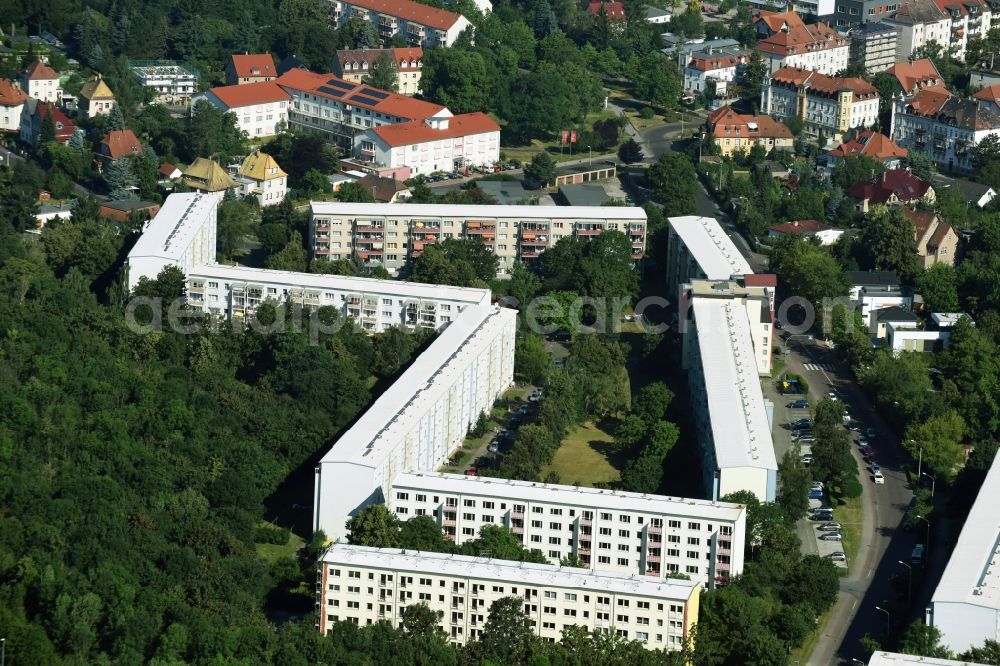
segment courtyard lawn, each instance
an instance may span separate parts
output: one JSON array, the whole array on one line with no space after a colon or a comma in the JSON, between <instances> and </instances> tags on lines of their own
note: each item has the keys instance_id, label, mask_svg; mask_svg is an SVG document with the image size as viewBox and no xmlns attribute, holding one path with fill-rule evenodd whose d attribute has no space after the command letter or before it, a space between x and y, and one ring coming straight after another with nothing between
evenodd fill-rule
<instances>
[{"instance_id":1,"label":"courtyard lawn","mask_svg":"<svg viewBox=\"0 0 1000 666\"><path fill-rule=\"evenodd\" d=\"M621 457L612 450L613 436L594 423L589 422L584 425L573 429L563 441L555 456L553 463L542 468L539 476L544 479L548 473L553 472L559 475L560 483L570 485L578 483L582 486L592 486L596 483L616 483L621 479L618 467L624 463ZM611 431L611 426L605 425L606 429Z\"/></svg>"},{"instance_id":2,"label":"courtyard lawn","mask_svg":"<svg viewBox=\"0 0 1000 666\"><path fill-rule=\"evenodd\" d=\"M294 558L295 554L304 544L304 539L291 532L288 542L282 545L270 544L263 543L254 545L258 556L269 563L273 563L278 560L284 558ZM266 526L270 523L262 522L261 526Z\"/></svg>"}]
</instances>

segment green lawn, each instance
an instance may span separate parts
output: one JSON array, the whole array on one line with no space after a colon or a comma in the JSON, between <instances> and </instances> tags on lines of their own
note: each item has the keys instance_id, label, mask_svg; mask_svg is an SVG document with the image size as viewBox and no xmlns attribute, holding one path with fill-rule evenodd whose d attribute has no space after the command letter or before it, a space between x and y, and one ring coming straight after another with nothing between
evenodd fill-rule
<instances>
[{"instance_id":1,"label":"green lawn","mask_svg":"<svg viewBox=\"0 0 1000 666\"><path fill-rule=\"evenodd\" d=\"M791 651L787 664L799 664L807 661L811 654L829 618L830 610L817 618L816 628L806 637L801 646Z\"/></svg>"},{"instance_id":2,"label":"green lawn","mask_svg":"<svg viewBox=\"0 0 1000 666\"><path fill-rule=\"evenodd\" d=\"M578 484L590 487L599 482L607 483L620 481L620 473L616 465L623 461L612 450L612 435L589 421L586 425L574 428L563 441L555 456L553 463L542 468L539 477L544 478L548 473L554 471L559 475L561 484Z\"/></svg>"},{"instance_id":3,"label":"green lawn","mask_svg":"<svg viewBox=\"0 0 1000 666\"><path fill-rule=\"evenodd\" d=\"M841 523L842 527L841 532L842 536L843 550L847 557L849 567L854 563L858 553L863 525L863 519L860 497L851 499L845 499L843 504L834 508L834 521Z\"/></svg>"},{"instance_id":4,"label":"green lawn","mask_svg":"<svg viewBox=\"0 0 1000 666\"><path fill-rule=\"evenodd\" d=\"M304 540L292 532L288 541L285 545L266 544L255 544L256 550L259 557L267 562L272 563L282 558L294 558L295 554L304 544ZM261 525L269 525L266 522Z\"/></svg>"},{"instance_id":5,"label":"green lawn","mask_svg":"<svg viewBox=\"0 0 1000 666\"><path fill-rule=\"evenodd\" d=\"M544 142L537 140L533 140L530 145L510 146L502 145L500 150L505 156L507 160L516 159L522 162L530 162L537 154L549 148L549 154L555 162L586 158L589 153L585 145L577 144L572 145L572 155L570 151L570 144L565 144L560 155L560 144L557 136L555 140ZM577 129L579 131L583 128L591 128L597 120L616 117L614 112L601 110L590 113ZM618 147L610 148L608 152L613 153Z\"/></svg>"}]
</instances>

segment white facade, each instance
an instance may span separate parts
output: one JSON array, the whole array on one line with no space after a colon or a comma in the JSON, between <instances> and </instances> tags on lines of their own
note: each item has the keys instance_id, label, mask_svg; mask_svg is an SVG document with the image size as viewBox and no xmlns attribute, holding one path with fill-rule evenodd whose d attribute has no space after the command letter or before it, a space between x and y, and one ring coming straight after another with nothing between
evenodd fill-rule
<instances>
[{"instance_id":1,"label":"white facade","mask_svg":"<svg viewBox=\"0 0 1000 666\"><path fill-rule=\"evenodd\" d=\"M345 536L347 519L369 504L386 501L393 480L399 473L432 470L442 465L461 444L481 413L486 412L513 382L514 346L516 311L485 304L467 307L376 401L321 459L315 471L313 528L338 541Z\"/></svg>"},{"instance_id":2,"label":"white facade","mask_svg":"<svg viewBox=\"0 0 1000 666\"><path fill-rule=\"evenodd\" d=\"M25 92L31 97L41 101L55 104L61 102L61 89L59 85L59 77L54 78L43 78L27 79L25 82Z\"/></svg>"},{"instance_id":3,"label":"white facade","mask_svg":"<svg viewBox=\"0 0 1000 666\"><path fill-rule=\"evenodd\" d=\"M747 286L740 280L699 280L682 285L682 295L679 301L683 309L679 316L683 321L679 324L682 337L682 368L687 369L691 352L689 345L697 339L695 328L690 325L691 307L695 300L705 298L718 298L737 305L743 310L741 317L746 319L750 332L754 357L758 374L764 376L771 375L771 347L774 337L774 329L771 302L774 297L773 289L760 286Z\"/></svg>"},{"instance_id":4,"label":"white facade","mask_svg":"<svg viewBox=\"0 0 1000 666\"><path fill-rule=\"evenodd\" d=\"M453 642L461 644L481 636L493 602L505 597L519 597L537 635L547 640L559 640L565 627L580 624L589 631L606 632L640 642L645 649L680 651L697 619L701 588L693 581L656 579L605 572L598 573L572 568L434 553L333 544L322 557L317 580L318 630L325 635L335 621L347 621L364 626L384 619L398 627L405 606L422 603L443 614L440 625Z\"/></svg>"},{"instance_id":5,"label":"white facade","mask_svg":"<svg viewBox=\"0 0 1000 666\"><path fill-rule=\"evenodd\" d=\"M413 176L428 175L438 171L450 171L462 169L469 166L491 166L499 161L500 130L498 125L483 114L467 114L481 116L488 121L489 127L460 134L462 116L435 118L386 127L367 129L357 137L356 143L360 156L380 166L397 167L409 167Z\"/></svg>"},{"instance_id":6,"label":"white facade","mask_svg":"<svg viewBox=\"0 0 1000 666\"><path fill-rule=\"evenodd\" d=\"M320 274L302 273L212 264L195 266L188 273L187 299L192 307L228 319L244 319L252 315L262 303L269 300L295 303L307 308L332 307L366 331L373 333L381 332L392 326L438 328L455 320L467 306L488 303L490 291Z\"/></svg>"},{"instance_id":7,"label":"white facade","mask_svg":"<svg viewBox=\"0 0 1000 666\"><path fill-rule=\"evenodd\" d=\"M853 128L868 128L878 120L880 100L879 94L875 88L861 79L829 77L818 73L781 70L765 80L762 91L761 112L782 119L798 117L804 121L805 129L812 134L822 133L830 140L839 141L845 132Z\"/></svg>"},{"instance_id":8,"label":"white facade","mask_svg":"<svg viewBox=\"0 0 1000 666\"><path fill-rule=\"evenodd\" d=\"M130 252L127 259L128 289L133 290L141 277L155 278L164 267L173 266L180 268L187 276L194 268L214 263L216 250L217 208L218 200L214 197L195 193L171 194L165 201L156 217L148 223L143 233Z\"/></svg>"},{"instance_id":9,"label":"white facade","mask_svg":"<svg viewBox=\"0 0 1000 666\"><path fill-rule=\"evenodd\" d=\"M479 238L498 256L498 275L507 275L516 260L533 261L561 238L568 236L592 237L610 228L625 233L632 243L633 255L639 258L645 250L646 214L641 207L594 207L405 204L313 202L310 224L310 245L316 260L356 258L368 265L381 265L394 274L423 251L426 246L447 238Z\"/></svg>"},{"instance_id":10,"label":"white facade","mask_svg":"<svg viewBox=\"0 0 1000 666\"><path fill-rule=\"evenodd\" d=\"M783 67L790 67L802 69L816 70L832 76L845 69L849 63L849 44L845 43L831 48L814 50L801 53L784 55L766 54L762 53L769 62L771 72L775 71Z\"/></svg>"},{"instance_id":11,"label":"white facade","mask_svg":"<svg viewBox=\"0 0 1000 666\"><path fill-rule=\"evenodd\" d=\"M155 93L155 101L164 104L183 104L188 102L197 91L198 83L198 71L183 63L166 61L130 64L130 68L139 79L142 86L153 89Z\"/></svg>"},{"instance_id":12,"label":"white facade","mask_svg":"<svg viewBox=\"0 0 1000 666\"><path fill-rule=\"evenodd\" d=\"M946 17L942 17L920 22L910 23L887 18L882 22L898 27L896 59L898 63L904 61L923 47L933 42L939 45L950 44L951 21Z\"/></svg>"},{"instance_id":13,"label":"white facade","mask_svg":"<svg viewBox=\"0 0 1000 666\"><path fill-rule=\"evenodd\" d=\"M704 485L710 497L717 499L735 491L749 490L763 502L774 501L777 487L777 466L766 405L757 375L751 329L745 309L735 302L713 298L694 298L692 306L693 318L684 334L694 336L689 348L688 375L694 421L703 456Z\"/></svg>"},{"instance_id":14,"label":"white facade","mask_svg":"<svg viewBox=\"0 0 1000 666\"><path fill-rule=\"evenodd\" d=\"M917 91L915 97L893 100L890 138L905 149L926 152L939 167L948 171L959 170L968 172L972 170L972 156L977 145L988 136L1000 136L1000 115L989 109L978 105L975 99L943 98L944 92L929 90Z\"/></svg>"},{"instance_id":15,"label":"white facade","mask_svg":"<svg viewBox=\"0 0 1000 666\"><path fill-rule=\"evenodd\" d=\"M718 67L705 68L703 62L698 60L692 60L684 70L684 90L701 94L706 92L708 81L716 82L716 94L721 96L725 89L725 84L735 81L737 68L734 58L719 58ZM724 88L721 92L718 87Z\"/></svg>"},{"instance_id":16,"label":"white facade","mask_svg":"<svg viewBox=\"0 0 1000 666\"><path fill-rule=\"evenodd\" d=\"M192 110L200 103L205 102L209 103L225 112L232 112L236 117L237 128L245 132L249 138L273 136L277 134L288 126L289 112L291 97L271 81L227 87L228 88L252 89L257 86L267 86L268 94L253 100L243 100L247 95L241 91L239 102L230 98L225 89L212 89L194 97L192 101Z\"/></svg>"},{"instance_id":17,"label":"white facade","mask_svg":"<svg viewBox=\"0 0 1000 666\"><path fill-rule=\"evenodd\" d=\"M949 659L935 658L913 655L883 652L876 652L871 656L868 666L988 666L984 664L975 663L964 660L960 661Z\"/></svg>"},{"instance_id":18,"label":"white facade","mask_svg":"<svg viewBox=\"0 0 1000 666\"><path fill-rule=\"evenodd\" d=\"M928 622L941 631L943 645L959 654L973 647L981 647L987 640L1000 641L1000 529L997 518L997 508L1000 504L1000 461L999 457L994 460L969 513L928 609Z\"/></svg>"},{"instance_id":19,"label":"white facade","mask_svg":"<svg viewBox=\"0 0 1000 666\"><path fill-rule=\"evenodd\" d=\"M492 524L510 528L526 547L542 551L553 565L570 556L578 556L585 568L662 577L672 573L684 574L710 588L743 572L746 512L744 505L633 493L584 487L438 473L402 473L394 480L388 504L402 521L420 515L433 516L449 538L459 545L478 537L482 526Z\"/></svg>"},{"instance_id":20,"label":"white facade","mask_svg":"<svg viewBox=\"0 0 1000 666\"><path fill-rule=\"evenodd\" d=\"M887 344L896 357L903 352L931 352L946 348L950 342L951 332L946 330L917 330L909 326L896 323L885 324Z\"/></svg>"}]
</instances>

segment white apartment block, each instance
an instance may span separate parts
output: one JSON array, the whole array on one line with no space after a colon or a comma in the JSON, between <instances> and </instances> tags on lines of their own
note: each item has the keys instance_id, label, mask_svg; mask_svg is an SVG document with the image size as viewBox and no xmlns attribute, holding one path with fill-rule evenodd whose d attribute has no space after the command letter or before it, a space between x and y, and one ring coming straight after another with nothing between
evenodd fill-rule
<instances>
[{"instance_id":1,"label":"white apartment block","mask_svg":"<svg viewBox=\"0 0 1000 666\"><path fill-rule=\"evenodd\" d=\"M904 61L922 47L933 42L944 49L950 51L955 58L964 60L969 40L973 38L983 38L991 27L992 11L988 4L980 0L961 0L955 3L948 0L914 0L901 6L891 17L883 22L898 28L897 61Z\"/></svg>"},{"instance_id":2,"label":"white apartment block","mask_svg":"<svg viewBox=\"0 0 1000 666\"><path fill-rule=\"evenodd\" d=\"M640 642L645 649L680 651L697 620L701 587L694 581L657 579L640 576L455 555L333 544L323 556L317 573L317 627L324 636L334 622L345 621L364 626L383 620L399 627L404 607L422 603L442 613L441 626L453 643L462 644L481 636L493 602L505 597L518 597L537 634L545 640L560 641L564 627L576 625Z\"/></svg>"},{"instance_id":3,"label":"white apartment block","mask_svg":"<svg viewBox=\"0 0 1000 666\"><path fill-rule=\"evenodd\" d=\"M777 465L766 404L757 375L752 333L746 309L736 302L717 298L694 298L691 308L693 315L684 336L694 336L688 347L689 357L686 362L694 422L703 457L704 484L709 497L717 499L735 491L748 490L763 502L775 501L777 481Z\"/></svg>"},{"instance_id":4,"label":"white apartment block","mask_svg":"<svg viewBox=\"0 0 1000 666\"><path fill-rule=\"evenodd\" d=\"M363 131L356 139L355 153L360 159L382 167L409 167L411 176L429 175L435 172L459 170L470 166L483 167L491 166L499 162L500 126L486 114L478 112L454 116L431 118L375 127Z\"/></svg>"},{"instance_id":5,"label":"white apartment block","mask_svg":"<svg viewBox=\"0 0 1000 666\"><path fill-rule=\"evenodd\" d=\"M304 273L212 264L195 266L187 274L187 298L189 305L210 314L228 319L248 319L266 301L296 304L306 308L332 307L368 332L377 333L394 326L409 328L439 328L455 320L466 307L489 304L489 291L465 288L319 274Z\"/></svg>"},{"instance_id":6,"label":"white apartment block","mask_svg":"<svg viewBox=\"0 0 1000 666\"><path fill-rule=\"evenodd\" d=\"M916 655L882 652L874 652L868 663L868 666L988 666L985 664L975 663L964 660L959 661L950 659L927 657Z\"/></svg>"},{"instance_id":7,"label":"white apartment block","mask_svg":"<svg viewBox=\"0 0 1000 666\"><path fill-rule=\"evenodd\" d=\"M686 370L691 351L688 346L696 339L696 335L687 335L694 332L694 327L689 324L693 315L692 306L697 299L711 298L722 299L740 306L743 310L741 317L745 317L751 334L753 354L758 374L764 376L771 374L771 349L774 338L774 326L771 302L774 297L774 289L770 287L749 285L741 278L726 280L695 280L682 286L682 294L679 301L682 306L680 330L682 337L682 365Z\"/></svg>"},{"instance_id":8,"label":"white apartment block","mask_svg":"<svg viewBox=\"0 0 1000 666\"><path fill-rule=\"evenodd\" d=\"M149 224L128 257L128 286L131 291L143 276L154 279L165 266L177 266L187 275L187 303L191 307L225 319L247 319L266 301L297 304L305 308L332 307L367 331L374 333L395 326L439 329L457 319L467 307L487 307L491 301L489 290L308 273L302 273L215 264L215 252L218 198L210 195L186 193L169 195L154 222Z\"/></svg>"},{"instance_id":9,"label":"white apartment block","mask_svg":"<svg viewBox=\"0 0 1000 666\"><path fill-rule=\"evenodd\" d=\"M288 126L290 104L293 97L272 80L254 83L217 87L195 96L192 100L192 114L199 103L209 103L227 113L231 112L235 115L237 128L244 132L251 138L273 136L279 133Z\"/></svg>"},{"instance_id":10,"label":"white apartment block","mask_svg":"<svg viewBox=\"0 0 1000 666\"><path fill-rule=\"evenodd\" d=\"M630 238L634 258L641 259L645 250L646 214L641 207L598 207L406 204L389 204L313 202L309 234L311 251L317 260L357 259L368 266L381 265L394 275L410 260L419 256L426 246L448 238L477 238L483 241L499 259L498 275L507 275L516 260L528 262L536 260L545 249L567 236L593 237L608 229L621 231Z\"/></svg>"},{"instance_id":11,"label":"white apartment block","mask_svg":"<svg viewBox=\"0 0 1000 666\"><path fill-rule=\"evenodd\" d=\"M336 541L345 537L347 520L367 505L387 501L393 480L401 473L438 469L460 447L469 430L513 382L516 311L486 304L467 307L375 402L320 460L315 470L313 527Z\"/></svg>"},{"instance_id":12,"label":"white apartment block","mask_svg":"<svg viewBox=\"0 0 1000 666\"><path fill-rule=\"evenodd\" d=\"M127 264L127 284L129 291L133 290L142 276L154 280L162 269L169 266L177 266L188 276L193 269L215 263L218 198L195 193L184 193L168 195L154 221L148 222L144 231L128 255Z\"/></svg>"},{"instance_id":13,"label":"white apartment block","mask_svg":"<svg viewBox=\"0 0 1000 666\"><path fill-rule=\"evenodd\" d=\"M462 32L472 27L471 21L459 14L408 0L328 0L334 22L340 28L353 16L371 22L376 28L381 39L385 40L398 35L412 47L451 47Z\"/></svg>"},{"instance_id":14,"label":"white apartment block","mask_svg":"<svg viewBox=\"0 0 1000 666\"><path fill-rule=\"evenodd\" d=\"M198 70L185 63L173 61L135 61L129 63L129 67L138 78L142 86L153 89L155 93L155 102L168 105L175 105L186 104L197 91L199 74Z\"/></svg>"},{"instance_id":15,"label":"white apartment block","mask_svg":"<svg viewBox=\"0 0 1000 666\"><path fill-rule=\"evenodd\" d=\"M977 145L990 135L1000 135L1000 115L985 105L981 105L974 99L965 99L954 96L945 88L920 89L912 97L893 100L890 138L902 147L927 153L942 170L972 171L972 155Z\"/></svg>"},{"instance_id":16,"label":"white apartment block","mask_svg":"<svg viewBox=\"0 0 1000 666\"><path fill-rule=\"evenodd\" d=\"M668 299L679 298L682 285L696 279L727 280L735 275L741 276L754 272L749 264L715 218L695 216L668 217L668 249L666 275Z\"/></svg>"},{"instance_id":17,"label":"white apartment block","mask_svg":"<svg viewBox=\"0 0 1000 666\"><path fill-rule=\"evenodd\" d=\"M459 545L476 538L484 525L498 525L510 529L526 547L542 551L553 565L570 556L578 556L586 569L659 577L682 573L710 589L743 572L746 512L744 505L582 487L428 472L398 474L393 483L388 505L402 521L422 514L435 518L447 537Z\"/></svg>"},{"instance_id":18,"label":"white apartment block","mask_svg":"<svg viewBox=\"0 0 1000 666\"><path fill-rule=\"evenodd\" d=\"M827 76L821 72L784 68L771 74L765 81L762 91L761 109L763 113L782 119L798 117L804 122L806 131L815 135L822 133L831 141L840 142L845 132L853 128L868 128L878 120L880 96L877 89L861 77L841 77Z\"/></svg>"},{"instance_id":19,"label":"white apartment block","mask_svg":"<svg viewBox=\"0 0 1000 666\"><path fill-rule=\"evenodd\" d=\"M330 74L318 74L302 69L292 69L274 81L292 96L288 120L290 126L301 130L318 132L326 139L349 151L355 150L357 136L366 130L392 124L450 118L452 114L448 109L440 105L345 80Z\"/></svg>"},{"instance_id":20,"label":"white apartment block","mask_svg":"<svg viewBox=\"0 0 1000 666\"><path fill-rule=\"evenodd\" d=\"M1000 641L1000 526L997 519L997 508L1000 504L1000 456L994 460L969 513L927 610L927 623L941 631L941 643L954 652L961 653L973 647L981 647L987 640ZM943 543L936 547L945 547Z\"/></svg>"},{"instance_id":21,"label":"white apartment block","mask_svg":"<svg viewBox=\"0 0 1000 666\"><path fill-rule=\"evenodd\" d=\"M873 74L887 70L897 62L898 28L894 26L875 22L866 22L850 31L851 43L850 47L851 61L863 63L867 72Z\"/></svg>"}]
</instances>

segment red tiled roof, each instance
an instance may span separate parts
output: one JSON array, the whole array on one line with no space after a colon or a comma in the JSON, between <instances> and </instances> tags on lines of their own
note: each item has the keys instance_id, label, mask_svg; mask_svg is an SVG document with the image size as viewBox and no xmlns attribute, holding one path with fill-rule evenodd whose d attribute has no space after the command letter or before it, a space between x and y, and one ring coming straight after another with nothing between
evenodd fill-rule
<instances>
[{"instance_id":1,"label":"red tiled roof","mask_svg":"<svg viewBox=\"0 0 1000 666\"><path fill-rule=\"evenodd\" d=\"M713 58L701 58L695 57L690 60L687 67L701 71L709 71L726 68L735 67L737 63L736 57L727 55Z\"/></svg>"},{"instance_id":2,"label":"red tiled roof","mask_svg":"<svg viewBox=\"0 0 1000 666\"><path fill-rule=\"evenodd\" d=\"M763 53L785 56L804 53L808 51L824 50L847 45L846 38L824 22L805 26L794 12L789 12L778 15L770 15L761 18L774 33L758 42L758 50ZM777 29L773 28L772 24L778 25Z\"/></svg>"},{"instance_id":3,"label":"red tiled roof","mask_svg":"<svg viewBox=\"0 0 1000 666\"><path fill-rule=\"evenodd\" d=\"M903 207L901 213L910 221L914 228L915 234L915 240L919 243L931 227L937 221L938 215L931 211L921 211L908 207Z\"/></svg>"},{"instance_id":4,"label":"red tiled roof","mask_svg":"<svg viewBox=\"0 0 1000 666\"><path fill-rule=\"evenodd\" d=\"M405 48L381 49L343 49L336 52L335 57L341 71L345 71L344 65L350 63L359 64L367 62L370 68L382 54L388 53L394 61L398 71L416 70L423 57L423 49L419 47L403 47ZM358 73L352 69L351 74ZM409 66L412 61L413 67Z\"/></svg>"},{"instance_id":5,"label":"red tiled roof","mask_svg":"<svg viewBox=\"0 0 1000 666\"><path fill-rule=\"evenodd\" d=\"M273 81L266 81L240 85L234 85L211 88L208 92L212 94L229 108L234 108L279 101L287 101L291 99L290 95Z\"/></svg>"},{"instance_id":6,"label":"red tiled roof","mask_svg":"<svg viewBox=\"0 0 1000 666\"><path fill-rule=\"evenodd\" d=\"M159 173L166 177L172 177L175 172L180 174L180 170L174 165L170 163L165 163L160 165L158 169Z\"/></svg>"},{"instance_id":7,"label":"red tiled roof","mask_svg":"<svg viewBox=\"0 0 1000 666\"><path fill-rule=\"evenodd\" d=\"M945 238L949 233L954 234L956 233L954 227L948 223L941 223L931 238L927 243L928 249L937 249Z\"/></svg>"},{"instance_id":8,"label":"red tiled roof","mask_svg":"<svg viewBox=\"0 0 1000 666\"><path fill-rule=\"evenodd\" d=\"M28 95L18 86L13 82L7 79L0 79L0 106L12 107L22 105L28 99Z\"/></svg>"},{"instance_id":9,"label":"red tiled roof","mask_svg":"<svg viewBox=\"0 0 1000 666\"><path fill-rule=\"evenodd\" d=\"M862 130L848 136L846 140L839 146L825 155L834 158L863 155L879 161L885 161L896 157L905 158L908 154L908 150L897 145L888 137L880 133L869 130Z\"/></svg>"},{"instance_id":10,"label":"red tiled roof","mask_svg":"<svg viewBox=\"0 0 1000 666\"><path fill-rule=\"evenodd\" d=\"M952 93L944 88L933 87L919 89L907 106L912 108L912 112L918 115L929 116L936 115L950 98Z\"/></svg>"},{"instance_id":11,"label":"red tiled roof","mask_svg":"<svg viewBox=\"0 0 1000 666\"><path fill-rule=\"evenodd\" d=\"M713 136L720 138L792 138L791 130L783 124L766 115L754 116L739 114L729 107L723 107L727 113L719 114L714 114L710 118L713 125ZM755 125L755 129L750 128Z\"/></svg>"},{"instance_id":12,"label":"red tiled roof","mask_svg":"<svg viewBox=\"0 0 1000 666\"><path fill-rule=\"evenodd\" d=\"M617 20L626 18L623 2L617 1L612 2L590 2L588 6L589 13L594 16L598 15L602 5L609 19Z\"/></svg>"},{"instance_id":13,"label":"red tiled roof","mask_svg":"<svg viewBox=\"0 0 1000 666\"><path fill-rule=\"evenodd\" d=\"M232 63L235 73L238 78L266 77L276 77L275 66L271 54L234 54L232 57Z\"/></svg>"},{"instance_id":14,"label":"red tiled roof","mask_svg":"<svg viewBox=\"0 0 1000 666\"><path fill-rule=\"evenodd\" d=\"M409 0L342 0L342 4L346 7L357 7L365 9L381 14L405 20L409 23L413 23L443 31L449 30L460 18L459 14L449 11L432 7Z\"/></svg>"},{"instance_id":15,"label":"red tiled roof","mask_svg":"<svg viewBox=\"0 0 1000 666\"><path fill-rule=\"evenodd\" d=\"M911 201L922 198L930 187L929 183L920 179L905 169L897 169L885 172L872 181L856 183L847 189L847 194L857 199L869 200L875 203L887 203L894 193L900 201Z\"/></svg>"},{"instance_id":16,"label":"red tiled roof","mask_svg":"<svg viewBox=\"0 0 1000 666\"><path fill-rule=\"evenodd\" d=\"M744 284L747 286L777 287L777 278L776 274L744 274Z\"/></svg>"},{"instance_id":17,"label":"red tiled roof","mask_svg":"<svg viewBox=\"0 0 1000 666\"><path fill-rule=\"evenodd\" d=\"M39 59L36 59L28 68L25 73L25 80L44 80L59 79L59 74Z\"/></svg>"},{"instance_id":18,"label":"red tiled roof","mask_svg":"<svg viewBox=\"0 0 1000 666\"><path fill-rule=\"evenodd\" d=\"M803 27L804 23L795 11L781 12L762 10L758 16L758 22L762 22L766 24L769 30L774 33L781 31L783 26L788 26L788 28L799 27Z\"/></svg>"},{"instance_id":19,"label":"red tiled roof","mask_svg":"<svg viewBox=\"0 0 1000 666\"><path fill-rule=\"evenodd\" d=\"M404 123L380 126L373 129L374 133L387 144L392 147L416 144L442 139L465 136L500 130L500 126L487 115L479 112L454 116L448 119L448 129L433 129L420 119Z\"/></svg>"},{"instance_id":20,"label":"red tiled roof","mask_svg":"<svg viewBox=\"0 0 1000 666\"><path fill-rule=\"evenodd\" d=\"M411 120L422 120L436 115L446 108L440 105L385 91L377 91L378 96L365 95L364 91L375 90L363 84L349 82L330 74L318 74L301 69L291 69L273 82L280 85L283 89L305 92L328 99L344 103L353 107L372 110L400 118ZM244 88L250 86L238 86Z\"/></svg>"},{"instance_id":21,"label":"red tiled roof","mask_svg":"<svg viewBox=\"0 0 1000 666\"><path fill-rule=\"evenodd\" d=\"M56 127L56 141L62 143L67 142L72 136L76 129L75 124L56 106L50 103L38 101L34 110L34 115L37 116L39 124L43 121L50 110Z\"/></svg>"},{"instance_id":22,"label":"red tiled roof","mask_svg":"<svg viewBox=\"0 0 1000 666\"><path fill-rule=\"evenodd\" d=\"M143 155L143 150L141 144L137 138L131 130L127 129L109 132L102 140L102 154L112 159L134 155Z\"/></svg>"},{"instance_id":23,"label":"red tiled roof","mask_svg":"<svg viewBox=\"0 0 1000 666\"><path fill-rule=\"evenodd\" d=\"M798 86L807 84L809 89L819 93L831 95L836 94L843 90L850 90L856 100L875 97L879 95L878 90L870 83L859 77L838 77L830 76L814 70L808 70L791 67L782 67L771 74L771 80L791 85Z\"/></svg>"},{"instance_id":24,"label":"red tiled roof","mask_svg":"<svg viewBox=\"0 0 1000 666\"><path fill-rule=\"evenodd\" d=\"M769 227L769 231L774 231L780 233L796 233L813 234L821 231L832 230L834 227L821 223L816 220L797 220L788 223L776 225Z\"/></svg>"},{"instance_id":25,"label":"red tiled roof","mask_svg":"<svg viewBox=\"0 0 1000 666\"><path fill-rule=\"evenodd\" d=\"M896 77L905 93L910 94L916 89L938 86L943 86L943 81L933 62L927 58L917 60L898 62L889 68L887 72Z\"/></svg>"},{"instance_id":26,"label":"red tiled roof","mask_svg":"<svg viewBox=\"0 0 1000 666\"><path fill-rule=\"evenodd\" d=\"M1000 84L993 84L988 86L977 92L974 96L977 99L996 103L1000 101Z\"/></svg>"}]
</instances>

